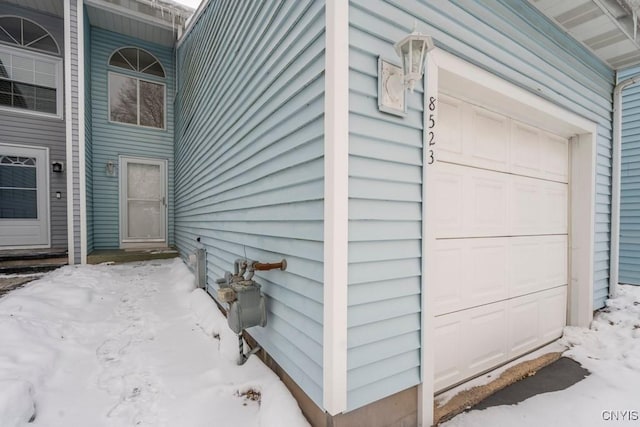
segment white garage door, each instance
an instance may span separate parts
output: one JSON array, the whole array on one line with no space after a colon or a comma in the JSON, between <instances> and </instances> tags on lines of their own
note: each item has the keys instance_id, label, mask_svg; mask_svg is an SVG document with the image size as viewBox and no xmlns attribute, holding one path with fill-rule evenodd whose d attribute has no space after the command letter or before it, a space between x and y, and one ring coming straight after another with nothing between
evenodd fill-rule
<instances>
[{"instance_id":1,"label":"white garage door","mask_svg":"<svg viewBox=\"0 0 640 427\"><path fill-rule=\"evenodd\" d=\"M568 229L568 140L461 100L440 94L438 109L438 159L430 188L434 190L433 222L435 237L434 281L431 285L435 314L435 389L440 390L506 362L559 337L566 322Z\"/></svg>"}]
</instances>

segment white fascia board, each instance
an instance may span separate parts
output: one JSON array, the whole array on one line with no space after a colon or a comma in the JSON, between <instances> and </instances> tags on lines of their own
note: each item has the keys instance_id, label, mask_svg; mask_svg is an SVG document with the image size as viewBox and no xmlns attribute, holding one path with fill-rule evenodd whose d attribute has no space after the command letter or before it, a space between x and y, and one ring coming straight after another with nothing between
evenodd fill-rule
<instances>
[{"instance_id":1,"label":"white fascia board","mask_svg":"<svg viewBox=\"0 0 640 427\"><path fill-rule=\"evenodd\" d=\"M323 407L329 414L335 415L345 411L347 406L347 296L348 274L348 153L349 131L349 42L348 0L326 0L325 54L324 155L324 292L323 319Z\"/></svg>"},{"instance_id":2,"label":"white fascia board","mask_svg":"<svg viewBox=\"0 0 640 427\"><path fill-rule=\"evenodd\" d=\"M67 169L66 167L67 193L67 228L68 234L68 261L70 265L75 264L74 231L73 204L73 146L72 123L72 106L71 69L72 63L71 58L72 54L71 49L71 19L70 2L65 0L64 5L64 107L65 115L66 157Z\"/></svg>"},{"instance_id":3,"label":"white fascia board","mask_svg":"<svg viewBox=\"0 0 640 427\"><path fill-rule=\"evenodd\" d=\"M85 44L84 21L84 9L83 0L77 0L77 15L78 50L77 54L78 60L78 130L79 170L80 214L81 264L87 264L87 220L86 215L87 211L86 206L86 162L85 139L85 59L84 50Z\"/></svg>"}]
</instances>

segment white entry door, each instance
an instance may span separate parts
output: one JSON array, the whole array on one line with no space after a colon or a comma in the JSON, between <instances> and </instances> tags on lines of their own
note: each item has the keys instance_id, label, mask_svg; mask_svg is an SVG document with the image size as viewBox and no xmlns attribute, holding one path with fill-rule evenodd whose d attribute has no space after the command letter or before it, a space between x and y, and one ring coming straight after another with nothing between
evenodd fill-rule
<instances>
[{"instance_id":1,"label":"white entry door","mask_svg":"<svg viewBox=\"0 0 640 427\"><path fill-rule=\"evenodd\" d=\"M120 193L121 219L120 223L121 247L166 246L167 213L166 176L166 160L120 157Z\"/></svg>"},{"instance_id":2,"label":"white entry door","mask_svg":"<svg viewBox=\"0 0 640 427\"><path fill-rule=\"evenodd\" d=\"M568 139L460 99L439 94L439 154L432 183L434 191L435 272L431 290L434 302L435 350L435 390L441 390L511 360L560 337L566 320L568 275L568 220L569 198Z\"/></svg>"},{"instance_id":3,"label":"white entry door","mask_svg":"<svg viewBox=\"0 0 640 427\"><path fill-rule=\"evenodd\" d=\"M48 148L18 146L4 144L0 144L0 249L19 248L36 248L49 247L50 243L49 218L48 170Z\"/></svg>"}]
</instances>

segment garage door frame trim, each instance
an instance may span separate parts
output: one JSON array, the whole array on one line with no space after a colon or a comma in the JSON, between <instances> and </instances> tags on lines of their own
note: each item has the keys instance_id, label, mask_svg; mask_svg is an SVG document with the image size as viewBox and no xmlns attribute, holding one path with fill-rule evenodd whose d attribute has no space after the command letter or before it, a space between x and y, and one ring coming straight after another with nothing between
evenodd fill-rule
<instances>
[{"instance_id":1,"label":"garage door frame trim","mask_svg":"<svg viewBox=\"0 0 640 427\"><path fill-rule=\"evenodd\" d=\"M433 191L429 190L433 168L428 165L431 148L437 159L437 107L433 111L429 109L430 100L437 99L441 88L454 87L471 100L482 100L482 105L497 111L508 112L509 116L569 138L570 203L569 226L569 276L567 324L575 326L588 327L593 317L593 277L595 234L595 217L597 124L565 109L552 102L507 81L485 70L440 49L436 48L428 54L425 76L424 108L424 156L423 179L422 236L422 313L421 382L418 395L419 422L424 426L433 424L434 374L434 318L433 303L429 287L435 269L430 268L429 260L434 259L433 254L435 236L431 224L429 207ZM436 146L428 146L429 131L435 132ZM431 120L436 121L435 129Z\"/></svg>"}]
</instances>

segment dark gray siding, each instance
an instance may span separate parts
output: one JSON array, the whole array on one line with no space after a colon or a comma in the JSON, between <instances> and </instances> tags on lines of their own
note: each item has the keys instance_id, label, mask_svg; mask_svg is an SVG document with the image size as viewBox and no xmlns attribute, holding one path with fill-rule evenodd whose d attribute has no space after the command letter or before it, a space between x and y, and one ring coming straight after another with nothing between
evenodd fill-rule
<instances>
[{"instance_id":1,"label":"dark gray siding","mask_svg":"<svg viewBox=\"0 0 640 427\"><path fill-rule=\"evenodd\" d=\"M232 269L234 259L243 257L270 262L286 257L288 263L287 271L273 271L256 275L268 300L268 325L264 328L252 328L250 332L271 355L318 405L322 406L323 226L324 2L309 0L253 2L211 1L179 49L179 94L176 125L176 241L183 257L194 249L199 236L207 250L209 292L215 293L215 279Z\"/></svg>"},{"instance_id":2,"label":"dark gray siding","mask_svg":"<svg viewBox=\"0 0 640 427\"><path fill-rule=\"evenodd\" d=\"M8 112L0 109L0 142L14 144L49 147L49 161L62 161L67 164L66 154L65 123L63 119L42 117L23 112ZM66 173L55 173L49 172L50 186L50 212L51 246L57 248L67 248L67 200ZM63 20L52 16L38 13L28 9L19 8L9 4L0 2L0 15L16 15L35 21L46 29L53 35L61 50L61 58L64 42L64 25ZM60 192L62 196L61 200L56 198L56 192ZM65 90L61 86L60 91Z\"/></svg>"}]
</instances>

